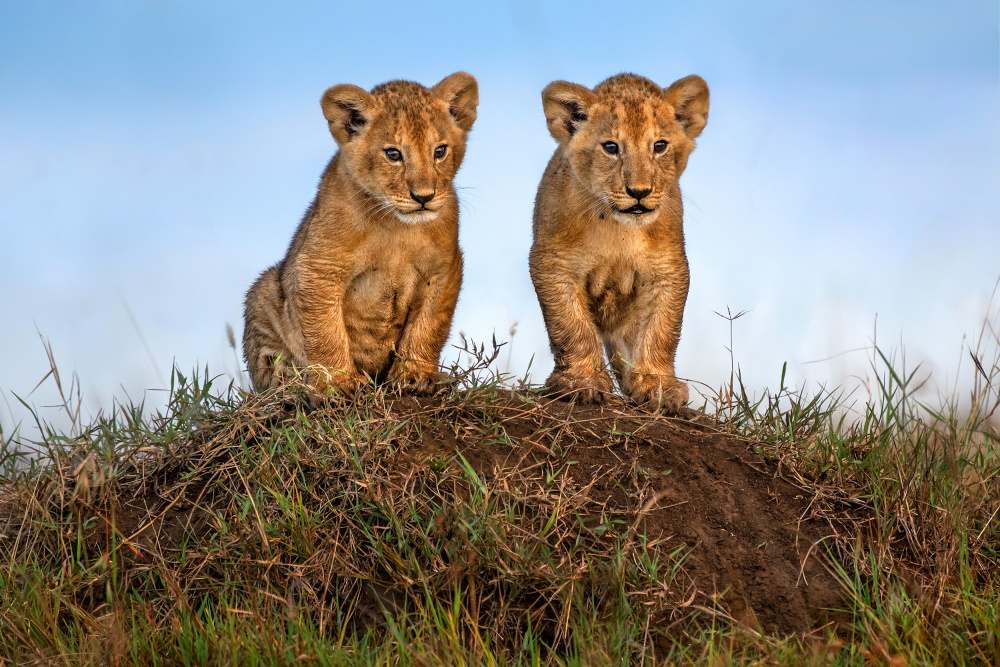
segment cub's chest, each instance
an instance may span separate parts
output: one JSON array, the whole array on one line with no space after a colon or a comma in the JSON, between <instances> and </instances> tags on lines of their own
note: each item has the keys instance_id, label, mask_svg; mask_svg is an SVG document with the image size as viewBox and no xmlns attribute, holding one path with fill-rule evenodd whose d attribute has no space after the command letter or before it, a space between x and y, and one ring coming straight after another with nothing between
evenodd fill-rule
<instances>
[{"instance_id":1,"label":"cub's chest","mask_svg":"<svg viewBox=\"0 0 1000 667\"><path fill-rule=\"evenodd\" d=\"M637 234L636 230L618 225L605 228L592 229L588 237L578 250L576 268L579 278L585 286L587 294L593 299L609 293L619 299L634 296L646 277L650 261L648 245L641 234Z\"/></svg>"},{"instance_id":2,"label":"cub's chest","mask_svg":"<svg viewBox=\"0 0 1000 667\"><path fill-rule=\"evenodd\" d=\"M436 266L430 262L398 261L374 261L360 268L347 286L345 297L346 306L363 316L392 321L405 319L406 314L414 303L421 301L436 279L438 272Z\"/></svg>"},{"instance_id":3,"label":"cub's chest","mask_svg":"<svg viewBox=\"0 0 1000 667\"><path fill-rule=\"evenodd\" d=\"M643 237L631 229L612 229L608 233L594 233L578 257L576 267L578 284L582 286L584 298L595 322L604 330L613 330L652 297L657 278L664 268Z\"/></svg>"},{"instance_id":4,"label":"cub's chest","mask_svg":"<svg viewBox=\"0 0 1000 667\"><path fill-rule=\"evenodd\" d=\"M419 299L433 286L448 264L447 248L440 247L433 239L419 229L405 228L394 233L370 234L363 245L355 250L355 267L347 285L345 301L367 311L363 314L381 318L394 319L405 313L415 299Z\"/></svg>"},{"instance_id":5,"label":"cub's chest","mask_svg":"<svg viewBox=\"0 0 1000 667\"><path fill-rule=\"evenodd\" d=\"M629 258L607 257L604 261L594 262L583 275L582 283L586 301L595 322L604 329L614 329L627 315L642 298L647 289L648 279L647 274Z\"/></svg>"}]
</instances>

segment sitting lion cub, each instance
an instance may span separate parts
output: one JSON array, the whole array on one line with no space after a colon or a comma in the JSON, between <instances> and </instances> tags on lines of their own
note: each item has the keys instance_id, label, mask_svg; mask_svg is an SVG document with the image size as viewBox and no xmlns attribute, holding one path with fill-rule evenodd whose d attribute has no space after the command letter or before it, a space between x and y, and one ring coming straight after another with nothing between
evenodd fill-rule
<instances>
[{"instance_id":1,"label":"sitting lion cub","mask_svg":"<svg viewBox=\"0 0 1000 667\"><path fill-rule=\"evenodd\" d=\"M478 88L475 77L459 71L429 89L413 82L393 81L377 86L369 93L354 85L336 85L324 93L320 104L339 149L325 169L315 199L304 216L283 261L265 271L248 291L245 306L244 353L253 385L258 391L275 386L295 368L308 369L308 381L317 392L351 392L367 378L393 381L412 391L428 391L444 374L438 372L439 355L448 336L462 280L462 258L458 243L458 201L452 182L465 154L467 136L477 116Z\"/></svg>"},{"instance_id":2,"label":"sitting lion cub","mask_svg":"<svg viewBox=\"0 0 1000 667\"><path fill-rule=\"evenodd\" d=\"M689 284L682 226L682 202L678 181L698 137L707 123L709 88L699 76L687 76L664 89L644 77L624 73L607 79L594 89L562 81L551 82L541 94L549 131L559 144L544 173L536 198L530 268L555 358L555 369L546 382L552 393L585 402L599 402L614 386L605 365L602 348L625 394L638 403L652 402L676 409L688 402L688 387L675 377L674 362Z\"/></svg>"}]
</instances>

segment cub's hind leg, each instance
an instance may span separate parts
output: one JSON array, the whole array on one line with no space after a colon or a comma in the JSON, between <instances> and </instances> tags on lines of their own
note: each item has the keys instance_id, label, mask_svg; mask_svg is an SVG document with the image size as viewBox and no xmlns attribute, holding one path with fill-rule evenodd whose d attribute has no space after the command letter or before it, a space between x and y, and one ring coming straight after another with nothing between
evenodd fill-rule
<instances>
[{"instance_id":1,"label":"cub's hind leg","mask_svg":"<svg viewBox=\"0 0 1000 667\"><path fill-rule=\"evenodd\" d=\"M289 325L285 301L279 281L278 267L274 266L265 271L248 291L245 303L245 323L243 339L244 356L254 389L260 391L274 387L293 374L293 367L304 368L307 364L301 351L302 345L297 343L291 333L295 329Z\"/></svg>"}]
</instances>

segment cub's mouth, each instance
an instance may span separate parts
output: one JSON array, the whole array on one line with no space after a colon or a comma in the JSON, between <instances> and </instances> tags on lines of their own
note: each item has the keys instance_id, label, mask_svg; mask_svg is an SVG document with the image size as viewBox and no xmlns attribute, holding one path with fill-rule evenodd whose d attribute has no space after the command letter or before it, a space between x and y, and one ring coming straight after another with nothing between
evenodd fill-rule
<instances>
[{"instance_id":1,"label":"cub's mouth","mask_svg":"<svg viewBox=\"0 0 1000 667\"><path fill-rule=\"evenodd\" d=\"M423 206L420 208L409 211L396 210L396 217L402 222L410 224L417 224L430 222L436 219L440 213L440 210L431 209Z\"/></svg>"},{"instance_id":2,"label":"cub's mouth","mask_svg":"<svg viewBox=\"0 0 1000 667\"><path fill-rule=\"evenodd\" d=\"M618 209L618 212L637 216L642 215L646 213L652 212L653 209L648 208L638 203L626 209Z\"/></svg>"}]
</instances>

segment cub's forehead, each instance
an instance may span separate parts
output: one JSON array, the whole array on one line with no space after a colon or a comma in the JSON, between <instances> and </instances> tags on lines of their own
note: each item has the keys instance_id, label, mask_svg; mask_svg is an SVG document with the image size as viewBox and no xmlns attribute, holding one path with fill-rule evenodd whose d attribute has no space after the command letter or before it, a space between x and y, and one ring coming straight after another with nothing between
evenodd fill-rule
<instances>
[{"instance_id":1,"label":"cub's forehead","mask_svg":"<svg viewBox=\"0 0 1000 667\"><path fill-rule=\"evenodd\" d=\"M446 132L451 122L446 103L431 91L418 83L400 80L388 82L375 87L371 92L376 101L378 121L374 125L384 127L389 133L416 143L422 141L433 141Z\"/></svg>"},{"instance_id":2,"label":"cub's forehead","mask_svg":"<svg viewBox=\"0 0 1000 667\"><path fill-rule=\"evenodd\" d=\"M598 99L591 109L591 117L602 131L609 131L615 128L637 136L646 134L647 128L657 127L668 130L673 124L673 112L666 100L663 89L651 80L632 74L619 74L603 81L593 89Z\"/></svg>"},{"instance_id":3,"label":"cub's forehead","mask_svg":"<svg viewBox=\"0 0 1000 667\"><path fill-rule=\"evenodd\" d=\"M644 138L647 133L672 129L675 122L673 110L660 95L653 98L645 96L625 96L608 99L601 99L592 107L590 116L595 127L602 132L614 131L627 136L634 136L638 139Z\"/></svg>"},{"instance_id":4,"label":"cub's forehead","mask_svg":"<svg viewBox=\"0 0 1000 667\"><path fill-rule=\"evenodd\" d=\"M624 73L610 77L599 84L594 89L594 93L600 98L610 99L626 97L632 97L642 99L655 99L661 97L663 93L662 88L648 78L629 73Z\"/></svg>"}]
</instances>

